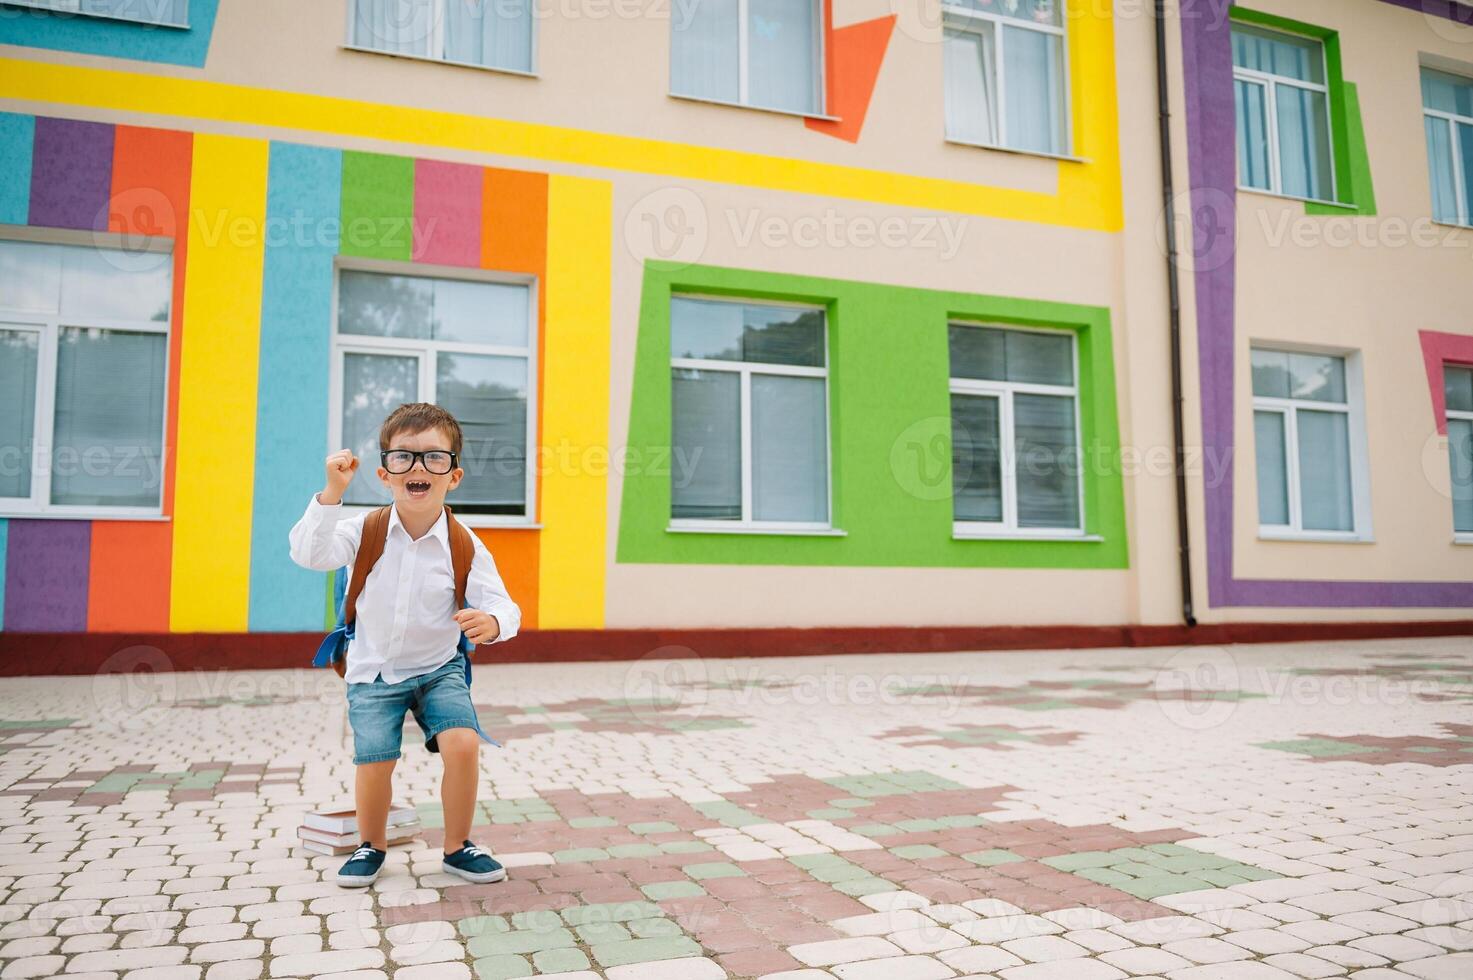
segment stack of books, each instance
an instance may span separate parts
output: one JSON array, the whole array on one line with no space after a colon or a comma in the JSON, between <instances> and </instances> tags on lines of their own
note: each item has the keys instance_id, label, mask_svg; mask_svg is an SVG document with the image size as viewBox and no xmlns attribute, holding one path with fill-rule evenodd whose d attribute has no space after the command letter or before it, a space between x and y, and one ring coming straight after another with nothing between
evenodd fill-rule
<instances>
[{"instance_id":1,"label":"stack of books","mask_svg":"<svg viewBox=\"0 0 1473 980\"><path fill-rule=\"evenodd\" d=\"M361 842L354 808L350 805L325 809L307 813L298 831L299 841L304 849L319 854L340 855L352 852ZM412 807L392 803L387 822L387 844L391 846L408 842L419 835L421 826L416 810Z\"/></svg>"}]
</instances>

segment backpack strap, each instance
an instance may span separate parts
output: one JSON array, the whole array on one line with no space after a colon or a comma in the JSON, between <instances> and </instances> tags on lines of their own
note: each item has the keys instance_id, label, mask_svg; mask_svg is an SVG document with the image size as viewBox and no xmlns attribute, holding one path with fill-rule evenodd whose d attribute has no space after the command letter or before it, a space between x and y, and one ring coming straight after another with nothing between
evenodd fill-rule
<instances>
[{"instance_id":1,"label":"backpack strap","mask_svg":"<svg viewBox=\"0 0 1473 980\"><path fill-rule=\"evenodd\" d=\"M475 547L472 532L454 518L451 509L447 504L444 508L446 513L451 556L456 592L456 610L465 608L468 578L475 552Z\"/></svg>"},{"instance_id":2,"label":"backpack strap","mask_svg":"<svg viewBox=\"0 0 1473 980\"><path fill-rule=\"evenodd\" d=\"M370 512L365 518L349 584L344 597L343 614L343 623L351 627L355 620L356 612L356 600L364 587L367 576L382 555L385 547L392 504Z\"/></svg>"}]
</instances>

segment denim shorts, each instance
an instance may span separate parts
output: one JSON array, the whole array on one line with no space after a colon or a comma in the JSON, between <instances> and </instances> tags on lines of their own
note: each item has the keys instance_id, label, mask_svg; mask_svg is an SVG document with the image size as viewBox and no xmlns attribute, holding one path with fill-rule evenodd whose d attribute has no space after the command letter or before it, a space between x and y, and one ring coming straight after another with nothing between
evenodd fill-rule
<instances>
[{"instance_id":1,"label":"denim shorts","mask_svg":"<svg viewBox=\"0 0 1473 980\"><path fill-rule=\"evenodd\" d=\"M348 715L354 738L354 764L358 765L400 758L405 712L411 712L426 738L426 749L437 753L436 735L451 728L471 728L488 744L499 745L481 730L466 683L464 654L458 652L449 662L431 672L390 685L380 676L370 683L351 683L347 685Z\"/></svg>"}]
</instances>

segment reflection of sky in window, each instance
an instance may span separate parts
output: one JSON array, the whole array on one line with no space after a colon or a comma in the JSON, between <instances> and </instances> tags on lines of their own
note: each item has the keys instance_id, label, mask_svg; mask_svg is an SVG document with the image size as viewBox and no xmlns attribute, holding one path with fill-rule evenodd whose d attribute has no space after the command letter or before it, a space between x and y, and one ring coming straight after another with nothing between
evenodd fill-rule
<instances>
[{"instance_id":1,"label":"reflection of sky in window","mask_svg":"<svg viewBox=\"0 0 1473 980\"><path fill-rule=\"evenodd\" d=\"M345 269L340 278L340 332L351 334L517 347L527 347L529 334L529 288L522 285L391 275Z\"/></svg>"},{"instance_id":2,"label":"reflection of sky in window","mask_svg":"<svg viewBox=\"0 0 1473 980\"><path fill-rule=\"evenodd\" d=\"M695 358L822 367L823 363L823 311L683 298L671 298L672 356L679 358Z\"/></svg>"},{"instance_id":3,"label":"reflection of sky in window","mask_svg":"<svg viewBox=\"0 0 1473 980\"><path fill-rule=\"evenodd\" d=\"M1256 349L1252 353L1253 394L1262 397L1290 398L1343 404L1346 399L1343 357Z\"/></svg>"},{"instance_id":4,"label":"reflection of sky in window","mask_svg":"<svg viewBox=\"0 0 1473 980\"><path fill-rule=\"evenodd\" d=\"M137 251L10 241L0 243L0 308L33 313L96 319L166 322L169 316L172 274L170 253Z\"/></svg>"}]
</instances>

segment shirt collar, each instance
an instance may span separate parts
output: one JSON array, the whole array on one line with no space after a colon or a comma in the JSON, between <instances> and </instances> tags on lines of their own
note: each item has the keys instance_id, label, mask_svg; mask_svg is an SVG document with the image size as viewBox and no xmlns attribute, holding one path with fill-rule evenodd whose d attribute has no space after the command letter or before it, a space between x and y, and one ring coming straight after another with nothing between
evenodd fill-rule
<instances>
[{"instance_id":1,"label":"shirt collar","mask_svg":"<svg viewBox=\"0 0 1473 980\"><path fill-rule=\"evenodd\" d=\"M435 538L448 548L448 520L443 506L441 513L425 536ZM396 527L402 530L406 537L409 537L407 530L403 526L398 514L397 505L391 505L388 529L387 533L392 534Z\"/></svg>"}]
</instances>

